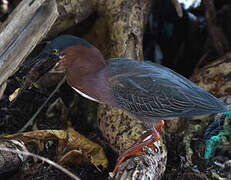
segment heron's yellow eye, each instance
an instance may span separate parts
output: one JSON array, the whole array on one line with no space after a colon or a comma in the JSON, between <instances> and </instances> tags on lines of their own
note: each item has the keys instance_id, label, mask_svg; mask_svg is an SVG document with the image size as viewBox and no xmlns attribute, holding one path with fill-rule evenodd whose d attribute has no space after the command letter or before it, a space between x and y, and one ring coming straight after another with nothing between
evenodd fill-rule
<instances>
[{"instance_id":1,"label":"heron's yellow eye","mask_svg":"<svg viewBox=\"0 0 231 180\"><path fill-rule=\"evenodd\" d=\"M58 53L58 49L53 49L53 51L52 49L53 53L56 53L54 54Z\"/></svg>"}]
</instances>

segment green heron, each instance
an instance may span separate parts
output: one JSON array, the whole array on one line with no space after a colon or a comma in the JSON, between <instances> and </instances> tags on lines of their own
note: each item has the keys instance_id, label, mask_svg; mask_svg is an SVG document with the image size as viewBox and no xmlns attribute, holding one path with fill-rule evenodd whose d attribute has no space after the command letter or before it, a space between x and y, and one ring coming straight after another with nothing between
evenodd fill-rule
<instances>
[{"instance_id":1,"label":"green heron","mask_svg":"<svg viewBox=\"0 0 231 180\"><path fill-rule=\"evenodd\" d=\"M81 95L89 99L94 101L123 109L134 117L149 125L153 124L152 128L141 136L134 145L122 153L116 166L114 172L116 172L120 164L126 157L137 154L144 154L142 148L146 146L156 147L152 144L160 138L157 130L161 128L164 124L162 119L167 119L175 117L188 117L223 112L227 111L226 104L192 82L175 72L161 65L146 61L138 61L126 58L115 58L105 61L103 56L99 50L83 39L70 35L61 35L48 44L42 52L42 54L54 54L52 55L62 54L63 58L59 61L59 65L65 70L67 81L70 86ZM146 138L151 135L152 138Z\"/></svg>"}]
</instances>

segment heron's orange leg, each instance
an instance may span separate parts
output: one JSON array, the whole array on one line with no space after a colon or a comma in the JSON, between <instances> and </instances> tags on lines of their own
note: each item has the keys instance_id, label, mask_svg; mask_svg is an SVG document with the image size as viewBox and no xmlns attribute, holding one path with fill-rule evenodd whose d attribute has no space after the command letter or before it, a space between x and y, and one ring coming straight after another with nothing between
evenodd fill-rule
<instances>
[{"instance_id":1,"label":"heron's orange leg","mask_svg":"<svg viewBox=\"0 0 231 180\"><path fill-rule=\"evenodd\" d=\"M163 127L164 126L164 122L165 121L161 120L159 121L155 124L155 128L157 131Z\"/></svg>"},{"instance_id":2,"label":"heron's orange leg","mask_svg":"<svg viewBox=\"0 0 231 180\"><path fill-rule=\"evenodd\" d=\"M153 134L153 130L154 129L158 130L157 131L163 127L164 126L164 122L165 121L161 120L157 122L153 128L153 129L151 129L146 132L139 137L139 138L134 145L139 144L144 141L147 137Z\"/></svg>"},{"instance_id":3,"label":"heron's orange leg","mask_svg":"<svg viewBox=\"0 0 231 180\"><path fill-rule=\"evenodd\" d=\"M114 175L117 171L120 165L127 157L139 154L146 154L142 150L143 147L148 146L152 148L153 149L155 149L155 145L152 144L157 141L160 137L159 133L156 131L163 127L164 123L163 119L162 121L161 119L154 127L142 135L141 136L133 146L129 148L119 156L118 161L114 170L113 169L113 173ZM145 139L152 134L152 138L150 138L147 140L145 140Z\"/></svg>"},{"instance_id":4,"label":"heron's orange leg","mask_svg":"<svg viewBox=\"0 0 231 180\"><path fill-rule=\"evenodd\" d=\"M161 120L156 123L154 128L158 131L160 129L164 126L164 122L165 121ZM154 151L156 147L153 143L149 144L147 146L153 149ZM152 129L151 131L153 132ZM146 137L143 139L144 140ZM148 136L147 135L147 137L148 137Z\"/></svg>"}]
</instances>

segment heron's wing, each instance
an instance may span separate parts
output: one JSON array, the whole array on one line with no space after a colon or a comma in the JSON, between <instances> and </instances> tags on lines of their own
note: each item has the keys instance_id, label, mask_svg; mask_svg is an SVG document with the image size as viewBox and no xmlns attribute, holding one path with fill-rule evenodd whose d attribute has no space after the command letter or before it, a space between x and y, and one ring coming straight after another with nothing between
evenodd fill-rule
<instances>
[{"instance_id":1,"label":"heron's wing","mask_svg":"<svg viewBox=\"0 0 231 180\"><path fill-rule=\"evenodd\" d=\"M135 115L139 116L162 117L176 117L180 116L185 117L207 114L216 113L224 110L224 104L219 100L187 79L169 69L162 66L151 63L138 63L134 60L130 62L122 62L118 63L113 61L109 65L112 69L119 68L119 70L108 78L107 79L108 83L112 89L115 98L120 107ZM117 63L119 67L115 67Z\"/></svg>"}]
</instances>

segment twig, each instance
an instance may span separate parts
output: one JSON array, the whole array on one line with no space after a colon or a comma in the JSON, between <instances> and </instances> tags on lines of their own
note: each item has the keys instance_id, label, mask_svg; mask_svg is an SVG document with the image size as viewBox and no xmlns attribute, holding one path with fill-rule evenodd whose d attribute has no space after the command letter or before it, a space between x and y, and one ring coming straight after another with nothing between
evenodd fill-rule
<instances>
[{"instance_id":1,"label":"twig","mask_svg":"<svg viewBox=\"0 0 231 180\"><path fill-rule=\"evenodd\" d=\"M39 108L31 118L18 132L20 133L25 131L28 127L33 125L35 121L35 119L37 116L48 102L51 98L57 91L60 87L65 81L66 80L66 76L64 76L64 77L59 83L54 90L49 96L46 100Z\"/></svg>"},{"instance_id":2,"label":"twig","mask_svg":"<svg viewBox=\"0 0 231 180\"><path fill-rule=\"evenodd\" d=\"M0 147L1 152L2 151L5 151L14 153L26 155L27 156L31 156L39 159L46 162L51 165L60 170L72 178L76 180L80 180L80 178L79 178L71 172L65 168L56 163L52 161L47 158L31 153L26 151L14 150L8 148L4 148Z\"/></svg>"}]
</instances>

